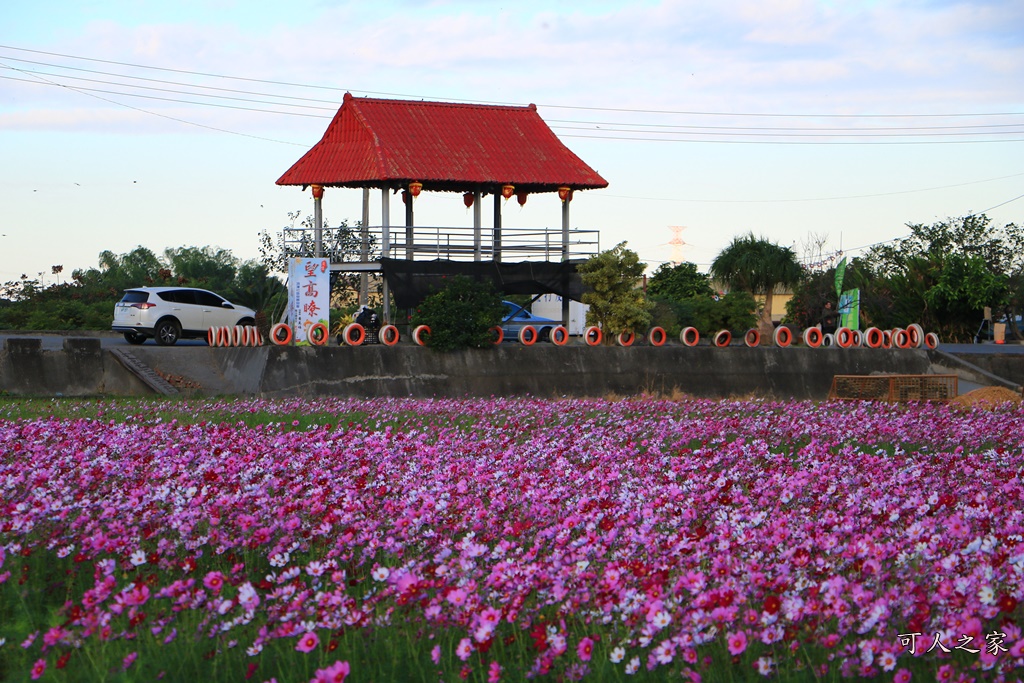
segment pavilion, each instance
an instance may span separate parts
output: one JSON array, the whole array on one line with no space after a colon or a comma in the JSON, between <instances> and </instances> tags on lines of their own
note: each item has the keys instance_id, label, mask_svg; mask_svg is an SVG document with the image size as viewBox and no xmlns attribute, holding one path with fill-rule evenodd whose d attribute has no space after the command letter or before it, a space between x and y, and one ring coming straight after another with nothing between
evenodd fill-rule
<instances>
[{"instance_id":1,"label":"pavilion","mask_svg":"<svg viewBox=\"0 0 1024 683\"><path fill-rule=\"evenodd\" d=\"M495 279L503 292L557 293L563 297L563 315L568 316L568 298L580 298L572 245L585 242L585 232L569 228L569 207L575 191L605 188L609 183L565 146L538 115L536 106L504 106L354 97L348 93L322 138L276 181L278 185L296 185L313 188L316 256L322 256L322 201L325 188L357 188L363 191L363 248L361 260L331 263L334 271L384 271L385 287L391 286L399 307L423 294L423 278L462 272ZM472 233L459 228L417 228L414 223L414 198L427 191L461 194L465 206L474 208ZM521 205L531 194L555 194L561 203L561 232L533 229L502 230L502 202L515 197ZM368 259L369 190L381 190L381 222L378 230L382 259ZM404 233L393 232L390 217L391 194L402 193L405 211ZM482 198L493 195L493 219L490 234L485 237L482 224ZM531 258L543 257L544 261L507 262L507 256Z\"/></svg>"}]
</instances>

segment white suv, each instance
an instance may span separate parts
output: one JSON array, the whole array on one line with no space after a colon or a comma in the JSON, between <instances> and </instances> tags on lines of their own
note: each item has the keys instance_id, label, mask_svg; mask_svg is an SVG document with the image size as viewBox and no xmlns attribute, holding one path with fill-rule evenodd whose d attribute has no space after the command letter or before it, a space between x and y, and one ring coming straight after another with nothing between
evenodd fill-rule
<instances>
[{"instance_id":1,"label":"white suv","mask_svg":"<svg viewBox=\"0 0 1024 683\"><path fill-rule=\"evenodd\" d=\"M143 287L126 290L122 299L115 305L112 329L124 333L125 340L132 344L142 344L149 338L154 338L157 344L167 346L175 344L179 338L206 338L209 327L230 326L251 326L255 324L255 312L251 309L233 304L217 294L201 289L174 287Z\"/></svg>"}]
</instances>

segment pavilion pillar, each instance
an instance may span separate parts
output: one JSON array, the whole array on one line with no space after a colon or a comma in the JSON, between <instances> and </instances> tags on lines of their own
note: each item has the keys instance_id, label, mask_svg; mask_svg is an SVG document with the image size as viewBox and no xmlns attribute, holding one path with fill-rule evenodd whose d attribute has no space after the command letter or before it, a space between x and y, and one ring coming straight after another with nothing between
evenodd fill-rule
<instances>
[{"instance_id":1,"label":"pavilion pillar","mask_svg":"<svg viewBox=\"0 0 1024 683\"><path fill-rule=\"evenodd\" d=\"M363 264L367 263L369 259L369 211L370 191L368 187L364 187L362 191L362 213L360 231L360 259ZM369 274L365 271L360 272L359 305L368 305Z\"/></svg>"},{"instance_id":2,"label":"pavilion pillar","mask_svg":"<svg viewBox=\"0 0 1024 683\"><path fill-rule=\"evenodd\" d=\"M562 224L562 262L569 261L570 205L571 194L567 194L566 198L561 202ZM568 283L567 278L563 282L562 309L562 323L568 330L570 314L570 299L567 295Z\"/></svg>"},{"instance_id":3,"label":"pavilion pillar","mask_svg":"<svg viewBox=\"0 0 1024 683\"><path fill-rule=\"evenodd\" d=\"M314 184L311 185L314 201L314 258L321 258L323 254L322 242L323 224L322 203L323 193L324 189L322 185Z\"/></svg>"},{"instance_id":4,"label":"pavilion pillar","mask_svg":"<svg viewBox=\"0 0 1024 683\"><path fill-rule=\"evenodd\" d=\"M502 220L501 211L501 204L502 196L500 191L496 191L494 195L493 230L493 253L492 257L495 262L501 262L501 224Z\"/></svg>"},{"instance_id":5,"label":"pavilion pillar","mask_svg":"<svg viewBox=\"0 0 1024 683\"><path fill-rule=\"evenodd\" d=\"M476 190L473 195L474 199L473 204L474 226L474 261L480 261L482 257L481 235L482 231L482 213L481 202L482 198L480 190Z\"/></svg>"},{"instance_id":6,"label":"pavilion pillar","mask_svg":"<svg viewBox=\"0 0 1024 683\"><path fill-rule=\"evenodd\" d=\"M405 250L405 258L412 261L414 257L414 250L413 246L414 238L414 218L413 207L414 199L411 193L407 191L403 191L403 200L405 204L405 223L406 227L405 234L406 247Z\"/></svg>"},{"instance_id":7,"label":"pavilion pillar","mask_svg":"<svg viewBox=\"0 0 1024 683\"><path fill-rule=\"evenodd\" d=\"M381 256L390 259L390 205L389 188L385 187L382 190L382 235ZM383 302L382 305L382 316L385 324L390 323L390 297L388 284L386 278L382 275L383 282L382 293Z\"/></svg>"}]
</instances>

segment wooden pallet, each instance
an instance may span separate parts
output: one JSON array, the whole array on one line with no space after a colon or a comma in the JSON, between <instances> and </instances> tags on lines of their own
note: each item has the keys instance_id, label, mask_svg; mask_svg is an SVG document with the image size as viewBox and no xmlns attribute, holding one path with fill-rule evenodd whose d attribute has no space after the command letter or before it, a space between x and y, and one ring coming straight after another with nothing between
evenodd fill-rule
<instances>
[{"instance_id":1,"label":"wooden pallet","mask_svg":"<svg viewBox=\"0 0 1024 683\"><path fill-rule=\"evenodd\" d=\"M958 396L958 377L954 375L872 375L868 376L848 375L835 375L828 397L831 400L868 400L898 402L915 401L927 401L948 402Z\"/></svg>"}]
</instances>

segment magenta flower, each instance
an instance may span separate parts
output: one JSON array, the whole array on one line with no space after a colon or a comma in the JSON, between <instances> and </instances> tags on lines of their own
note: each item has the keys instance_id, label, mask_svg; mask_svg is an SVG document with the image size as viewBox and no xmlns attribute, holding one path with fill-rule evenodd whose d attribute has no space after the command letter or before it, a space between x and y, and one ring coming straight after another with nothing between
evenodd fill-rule
<instances>
[{"instance_id":1,"label":"magenta flower","mask_svg":"<svg viewBox=\"0 0 1024 683\"><path fill-rule=\"evenodd\" d=\"M319 643L319 639L315 632L310 631L303 634L299 639L294 650L305 653L308 653L316 649Z\"/></svg>"},{"instance_id":2,"label":"magenta flower","mask_svg":"<svg viewBox=\"0 0 1024 683\"><path fill-rule=\"evenodd\" d=\"M31 679L36 680L40 678L44 673L47 667L47 663L45 659L40 659L36 661L31 670Z\"/></svg>"},{"instance_id":3,"label":"magenta flower","mask_svg":"<svg viewBox=\"0 0 1024 683\"><path fill-rule=\"evenodd\" d=\"M588 637L584 637L579 643L577 647L577 653L580 660L584 662L590 661L592 656L594 641Z\"/></svg>"},{"instance_id":4,"label":"magenta flower","mask_svg":"<svg viewBox=\"0 0 1024 683\"><path fill-rule=\"evenodd\" d=\"M899 669L894 676L893 683L910 683L912 676L911 672L906 669Z\"/></svg>"},{"instance_id":5,"label":"magenta flower","mask_svg":"<svg viewBox=\"0 0 1024 683\"><path fill-rule=\"evenodd\" d=\"M332 665L325 669L318 669L310 683L343 683L345 679L350 673L350 665L348 661L337 661Z\"/></svg>"},{"instance_id":6,"label":"magenta flower","mask_svg":"<svg viewBox=\"0 0 1024 683\"><path fill-rule=\"evenodd\" d=\"M727 643L728 651L734 656L741 654L746 650L747 644L747 637L745 631L738 631L740 632L727 634Z\"/></svg>"}]
</instances>

